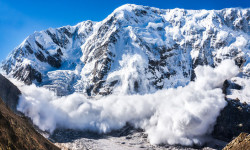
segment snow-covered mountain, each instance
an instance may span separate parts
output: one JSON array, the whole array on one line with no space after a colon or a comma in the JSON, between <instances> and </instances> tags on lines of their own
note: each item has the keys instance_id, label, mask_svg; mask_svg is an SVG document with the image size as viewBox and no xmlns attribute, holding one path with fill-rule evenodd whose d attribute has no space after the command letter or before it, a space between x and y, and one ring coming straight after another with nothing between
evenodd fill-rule
<instances>
[{"instance_id":1,"label":"snow-covered mountain","mask_svg":"<svg viewBox=\"0 0 250 150\"><path fill-rule=\"evenodd\" d=\"M35 83L36 85L45 87L54 91L60 96L78 92L86 93L88 96L105 95L118 92L126 94L133 94L137 93L141 94L154 92L158 89L182 86L186 85L195 78L194 69L199 65L204 65L217 66L223 59L233 59L240 68L242 73L240 77L250 77L250 9L233 8L218 10L204 10L164 9L128 4L118 8L104 20L99 22L85 21L73 26L67 26L55 29L51 28L40 32L36 32L25 39L22 44L17 47L1 65L2 69L8 74L28 84Z\"/></svg>"}]
</instances>

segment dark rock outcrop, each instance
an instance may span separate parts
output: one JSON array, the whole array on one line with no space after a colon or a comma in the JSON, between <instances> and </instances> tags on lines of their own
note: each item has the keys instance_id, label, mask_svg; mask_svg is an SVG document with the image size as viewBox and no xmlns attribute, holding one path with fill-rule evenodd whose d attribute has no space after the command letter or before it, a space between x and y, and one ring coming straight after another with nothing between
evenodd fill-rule
<instances>
[{"instance_id":1,"label":"dark rock outcrop","mask_svg":"<svg viewBox=\"0 0 250 150\"><path fill-rule=\"evenodd\" d=\"M61 59L54 56L55 57L51 56L48 56L47 59L48 62L52 67L59 68L61 67Z\"/></svg>"},{"instance_id":2,"label":"dark rock outcrop","mask_svg":"<svg viewBox=\"0 0 250 150\"><path fill-rule=\"evenodd\" d=\"M18 103L19 96L21 93L19 89L12 83L2 75L0 73L0 98L2 98L4 102L12 111L17 112L16 107Z\"/></svg>"},{"instance_id":3,"label":"dark rock outcrop","mask_svg":"<svg viewBox=\"0 0 250 150\"><path fill-rule=\"evenodd\" d=\"M222 91L223 89L223 94L227 95L228 94L228 90L232 89L241 90L242 88L242 86L238 85L238 84L233 82L229 80L225 80L223 84Z\"/></svg>"},{"instance_id":4,"label":"dark rock outcrop","mask_svg":"<svg viewBox=\"0 0 250 150\"><path fill-rule=\"evenodd\" d=\"M38 83L42 82L42 74L35 69L30 66L31 65L27 65L24 67L22 67L16 70L16 71L13 75L13 77L24 82L24 83L28 85L32 84L33 81L37 81Z\"/></svg>"}]
</instances>

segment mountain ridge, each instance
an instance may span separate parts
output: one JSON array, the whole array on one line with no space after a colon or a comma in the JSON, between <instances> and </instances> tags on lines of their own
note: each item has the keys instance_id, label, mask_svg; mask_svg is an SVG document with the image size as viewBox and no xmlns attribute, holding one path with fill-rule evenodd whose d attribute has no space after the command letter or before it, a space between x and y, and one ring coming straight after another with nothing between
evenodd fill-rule
<instances>
[{"instance_id":1,"label":"mountain ridge","mask_svg":"<svg viewBox=\"0 0 250 150\"><path fill-rule=\"evenodd\" d=\"M98 22L86 21L79 23L75 26L66 26L54 29L50 28L41 32L37 32L30 36L16 49L12 53L1 66L6 73L28 84L34 83L39 86L44 86L54 91L61 96L77 92L85 93L90 96L101 95L107 95L115 91L116 87L122 86L123 92L128 94L153 92L158 89L184 86L195 78L194 69L199 65L206 65L215 66L224 59L234 59L237 65L241 67L243 74L249 76L249 36L250 28L249 23L250 9L245 9L233 8L218 10L205 10L161 9L150 7L131 4L127 4L116 9L106 18L102 21ZM132 77L134 74L133 70L142 78L138 80ZM133 58L130 66L121 62L128 61L128 58ZM132 82L128 83L122 82L123 78L131 78ZM121 72L127 70L129 73L128 77L122 76Z\"/></svg>"}]
</instances>

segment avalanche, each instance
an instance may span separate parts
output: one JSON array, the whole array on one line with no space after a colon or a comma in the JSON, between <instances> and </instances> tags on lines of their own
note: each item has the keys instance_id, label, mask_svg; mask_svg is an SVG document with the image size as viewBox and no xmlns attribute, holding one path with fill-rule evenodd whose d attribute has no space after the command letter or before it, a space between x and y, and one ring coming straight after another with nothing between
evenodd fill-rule
<instances>
[{"instance_id":1,"label":"avalanche","mask_svg":"<svg viewBox=\"0 0 250 150\"><path fill-rule=\"evenodd\" d=\"M204 10L164 9L128 4L118 8L106 18L99 22L85 21L73 26L68 26L36 32L25 39L8 57L0 66L3 73L22 82L15 81L23 92L18 109L31 118L33 122L43 130L52 131L59 127L88 130L104 133L123 127L127 122L137 127L144 129L148 134L149 141L153 144L163 143L189 145L202 143L204 137L210 133L220 111L226 104L221 88L223 83L226 79L243 86L243 91L231 91L229 98L239 97L243 101L249 102L248 86L250 73L250 41L249 19L250 9L233 8L218 10Z\"/></svg>"},{"instance_id":2,"label":"avalanche","mask_svg":"<svg viewBox=\"0 0 250 150\"><path fill-rule=\"evenodd\" d=\"M18 108L18 110L23 112L28 116L32 118L33 122L43 130L47 130L53 132L53 130L59 127L88 130L95 131L101 133L106 133L112 130L121 128L127 123L143 129L148 133L148 138L151 144L159 144L163 143L188 145L197 144L202 144L204 136L212 132L213 126L220 111L226 104L221 88L224 80L235 76L238 72L238 67L234 65L233 61L227 60L222 62L219 66L214 69L208 66L198 67L195 70L197 77L195 82L189 82L188 86L161 90L151 94L139 95L137 94L129 95L124 92L114 94L94 100L88 99L85 95L77 93L68 96L60 97L55 96L54 93L46 89L37 87L35 85L27 86L19 83L19 88L22 89L22 94ZM123 78L125 85L121 85L121 89L126 90L127 82L127 78ZM136 78L137 74L132 74Z\"/></svg>"}]
</instances>

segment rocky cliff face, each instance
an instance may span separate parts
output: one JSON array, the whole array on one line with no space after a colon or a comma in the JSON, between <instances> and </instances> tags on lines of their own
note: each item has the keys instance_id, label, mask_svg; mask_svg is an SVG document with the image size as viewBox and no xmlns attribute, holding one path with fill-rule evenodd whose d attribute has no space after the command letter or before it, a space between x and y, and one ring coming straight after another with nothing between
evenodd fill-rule
<instances>
[{"instance_id":1,"label":"rocky cliff face","mask_svg":"<svg viewBox=\"0 0 250 150\"><path fill-rule=\"evenodd\" d=\"M7 79L2 75L0 73L0 98L2 98L2 99L7 106L8 107L14 112L17 112L17 109L16 109L18 102L19 96L21 93L19 89Z\"/></svg>"},{"instance_id":2,"label":"rocky cliff face","mask_svg":"<svg viewBox=\"0 0 250 150\"><path fill-rule=\"evenodd\" d=\"M128 94L153 92L158 89L181 86L185 85L195 78L194 69L197 65L206 65L215 66L225 59L233 59L241 69L243 76L250 76L249 70L250 26L250 9L233 8L220 10L193 10L175 9L165 10L142 6L128 4L118 8L104 20L100 22L85 21L74 26L67 26L55 29L50 29L32 34L19 46L16 48L2 64L3 70L7 73L18 79L23 81L27 84L35 83L36 85L43 86L55 91L59 95L67 95L74 92L83 92L90 96L99 95L106 95L116 91Z\"/></svg>"}]
</instances>

